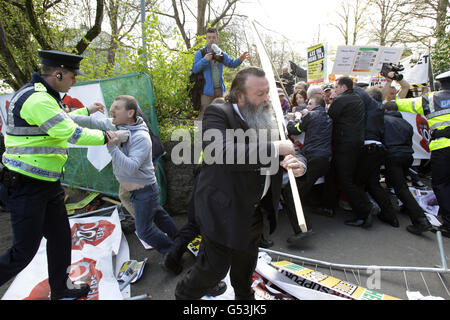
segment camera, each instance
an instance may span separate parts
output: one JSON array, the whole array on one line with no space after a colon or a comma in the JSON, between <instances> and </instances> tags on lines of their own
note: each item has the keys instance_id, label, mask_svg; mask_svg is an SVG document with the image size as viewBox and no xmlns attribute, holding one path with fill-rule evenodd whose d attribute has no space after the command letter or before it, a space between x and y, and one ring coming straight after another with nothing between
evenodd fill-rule
<instances>
[{"instance_id":1,"label":"camera","mask_svg":"<svg viewBox=\"0 0 450 320\"><path fill-rule=\"evenodd\" d=\"M403 79L403 75L398 73L404 70L404 67L400 64L394 65L396 64L390 63L383 63L382 68L380 74L383 76L396 81L400 81ZM394 76L392 78L388 76L389 71L390 72L394 72Z\"/></svg>"},{"instance_id":2,"label":"camera","mask_svg":"<svg viewBox=\"0 0 450 320\"><path fill-rule=\"evenodd\" d=\"M216 44L212 44L211 46L212 50L213 60L219 62L223 63L224 59L224 54L223 56L222 51Z\"/></svg>"}]
</instances>

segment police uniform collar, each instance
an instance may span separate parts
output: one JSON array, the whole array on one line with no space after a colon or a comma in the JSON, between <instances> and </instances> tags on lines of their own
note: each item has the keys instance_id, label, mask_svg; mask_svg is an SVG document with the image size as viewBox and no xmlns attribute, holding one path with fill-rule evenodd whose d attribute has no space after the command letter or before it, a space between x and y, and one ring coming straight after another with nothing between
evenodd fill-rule
<instances>
[{"instance_id":1,"label":"police uniform collar","mask_svg":"<svg viewBox=\"0 0 450 320\"><path fill-rule=\"evenodd\" d=\"M36 83L40 83L44 85L47 90L48 93L54 97L57 101L61 101L61 97L59 92L53 89L38 73L37 74L36 72L32 74L32 77L30 82L33 86Z\"/></svg>"}]
</instances>

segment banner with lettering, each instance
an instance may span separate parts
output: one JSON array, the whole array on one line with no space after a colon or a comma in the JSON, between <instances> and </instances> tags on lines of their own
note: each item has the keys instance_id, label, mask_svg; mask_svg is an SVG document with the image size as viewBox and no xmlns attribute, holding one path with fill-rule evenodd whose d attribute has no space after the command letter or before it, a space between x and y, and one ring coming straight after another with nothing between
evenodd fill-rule
<instances>
[{"instance_id":1,"label":"banner with lettering","mask_svg":"<svg viewBox=\"0 0 450 320\"><path fill-rule=\"evenodd\" d=\"M74 219L70 219L72 242L72 262L69 275L70 279L75 282L81 282L89 284L91 289L87 297L81 300L120 300L129 295L129 289L124 293L119 290L119 285L116 279L117 267L113 265L113 256L116 256L116 265L121 266L129 257L128 245L125 245L117 210L109 217L93 217ZM48 300L50 293L48 279L46 245L47 240L43 238L37 253L28 266L18 274L1 300Z\"/></svg>"},{"instance_id":2,"label":"banner with lettering","mask_svg":"<svg viewBox=\"0 0 450 320\"><path fill-rule=\"evenodd\" d=\"M308 65L307 70L307 84L318 84L323 83L325 78L326 72L326 46L323 44L318 44L308 48L307 51L307 61Z\"/></svg>"},{"instance_id":3,"label":"banner with lettering","mask_svg":"<svg viewBox=\"0 0 450 320\"><path fill-rule=\"evenodd\" d=\"M360 75L371 75L378 74L381 70L383 63L390 63L397 64L403 52L403 48L397 48L374 46L339 46L337 50L333 67L332 74L341 75L351 75L355 76Z\"/></svg>"}]
</instances>

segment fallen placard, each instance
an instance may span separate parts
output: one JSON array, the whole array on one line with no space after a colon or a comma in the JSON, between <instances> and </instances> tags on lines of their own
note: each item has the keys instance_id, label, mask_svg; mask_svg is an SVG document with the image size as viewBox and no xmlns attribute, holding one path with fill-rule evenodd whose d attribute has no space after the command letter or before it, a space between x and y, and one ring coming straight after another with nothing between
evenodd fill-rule
<instances>
[{"instance_id":1,"label":"fallen placard","mask_svg":"<svg viewBox=\"0 0 450 320\"><path fill-rule=\"evenodd\" d=\"M278 269L283 274L294 282L301 286L306 287L310 289L319 291L353 300L401 300L398 298L391 296L350 283L328 275L321 272L315 271L288 261L279 261L277 262L272 262L271 265Z\"/></svg>"}]
</instances>

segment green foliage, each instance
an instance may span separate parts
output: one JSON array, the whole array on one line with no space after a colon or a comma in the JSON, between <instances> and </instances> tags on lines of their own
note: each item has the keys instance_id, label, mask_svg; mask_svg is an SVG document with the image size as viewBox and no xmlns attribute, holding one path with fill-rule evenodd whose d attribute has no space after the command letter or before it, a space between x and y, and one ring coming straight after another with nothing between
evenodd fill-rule
<instances>
[{"instance_id":1,"label":"green foliage","mask_svg":"<svg viewBox=\"0 0 450 320\"><path fill-rule=\"evenodd\" d=\"M450 17L447 16L444 21L440 32L436 34L437 40L431 53L432 63L434 76L439 74L450 70L450 38L449 33L445 31L448 30L450 26Z\"/></svg>"},{"instance_id":2,"label":"green foliage","mask_svg":"<svg viewBox=\"0 0 450 320\"><path fill-rule=\"evenodd\" d=\"M205 44L204 38L198 40L196 46L187 51L181 36L177 29L173 29L170 35L162 35L158 18L155 14L151 14L147 17L144 27L144 31L146 44L145 48L140 45L139 39L128 37L127 42L132 44L128 47L118 42L115 66L111 67L107 62L106 56L93 51L87 54L82 62L82 66L85 74L80 80L89 80L101 78L107 78L135 72L147 73L151 78L154 90L154 103L160 127L174 119L192 119L198 114L193 108L188 95L189 73L193 63L195 52ZM169 49L166 43L168 42L177 50Z\"/></svg>"}]
</instances>

